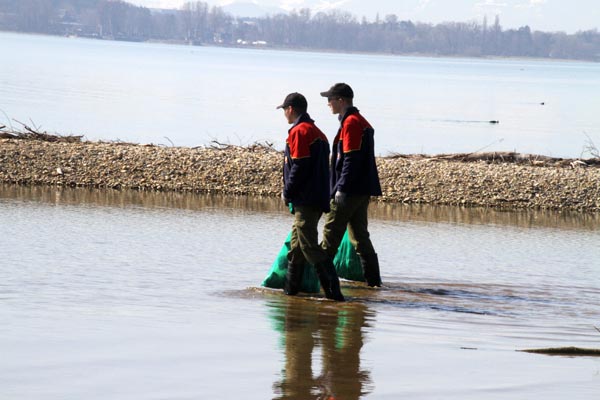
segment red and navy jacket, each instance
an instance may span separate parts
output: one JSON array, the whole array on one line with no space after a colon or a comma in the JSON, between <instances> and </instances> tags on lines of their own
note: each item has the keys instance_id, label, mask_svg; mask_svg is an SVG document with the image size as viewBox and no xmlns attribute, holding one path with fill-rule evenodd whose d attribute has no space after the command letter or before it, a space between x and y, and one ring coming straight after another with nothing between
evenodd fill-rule
<instances>
[{"instance_id":1,"label":"red and navy jacket","mask_svg":"<svg viewBox=\"0 0 600 400\"><path fill-rule=\"evenodd\" d=\"M350 107L342 118L340 127L333 143L331 165L331 197L338 191L351 195L363 195L378 196L382 194L374 153L374 130L369 123L359 112L355 107Z\"/></svg>"},{"instance_id":2,"label":"red and navy jacket","mask_svg":"<svg viewBox=\"0 0 600 400\"><path fill-rule=\"evenodd\" d=\"M300 117L298 121L289 131L286 143L283 173L284 183L283 195L295 205L307 205L320 207L323 212L330 212L329 201L330 197L329 186L329 144L326 137L306 112Z\"/></svg>"}]
</instances>

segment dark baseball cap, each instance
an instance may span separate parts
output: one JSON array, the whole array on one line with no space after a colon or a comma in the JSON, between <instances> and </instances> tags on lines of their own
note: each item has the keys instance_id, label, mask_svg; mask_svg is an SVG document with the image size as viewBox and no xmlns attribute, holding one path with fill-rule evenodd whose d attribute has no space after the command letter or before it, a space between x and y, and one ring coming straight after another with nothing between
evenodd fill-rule
<instances>
[{"instance_id":1,"label":"dark baseball cap","mask_svg":"<svg viewBox=\"0 0 600 400\"><path fill-rule=\"evenodd\" d=\"M307 101L305 97L299 93L295 92L287 95L282 104L277 107L277 109L284 108L291 106L295 109L303 110L307 110Z\"/></svg>"},{"instance_id":2,"label":"dark baseball cap","mask_svg":"<svg viewBox=\"0 0 600 400\"><path fill-rule=\"evenodd\" d=\"M332 97L339 97L348 98L352 99L355 96L351 87L345 83L336 83L327 91L319 93L321 96L329 98Z\"/></svg>"}]
</instances>

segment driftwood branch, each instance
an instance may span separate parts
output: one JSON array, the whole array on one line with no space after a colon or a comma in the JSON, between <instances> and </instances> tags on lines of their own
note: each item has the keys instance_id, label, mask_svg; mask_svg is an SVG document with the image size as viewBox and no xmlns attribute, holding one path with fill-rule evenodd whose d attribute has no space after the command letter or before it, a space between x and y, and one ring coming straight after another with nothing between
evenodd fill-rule
<instances>
[{"instance_id":1,"label":"driftwood branch","mask_svg":"<svg viewBox=\"0 0 600 400\"><path fill-rule=\"evenodd\" d=\"M587 152L595 158L600 158L600 151L591 138L588 134L584 132L584 134L587 138L586 142L584 146L582 154Z\"/></svg>"},{"instance_id":2,"label":"driftwood branch","mask_svg":"<svg viewBox=\"0 0 600 400\"><path fill-rule=\"evenodd\" d=\"M65 142L70 143L81 142L82 136L68 135L66 136L54 134L50 134L44 131L43 132L32 122L33 127L26 124L15 119L12 119L23 127L19 130L15 129L7 130L0 132L0 138L10 139L34 140L52 142ZM7 127L3 125L0 130L3 130Z\"/></svg>"},{"instance_id":3,"label":"driftwood branch","mask_svg":"<svg viewBox=\"0 0 600 400\"><path fill-rule=\"evenodd\" d=\"M230 148L233 147L237 147L235 146L230 144L222 143L216 140L213 140L209 143L211 143L210 148L221 150L225 150Z\"/></svg>"},{"instance_id":4,"label":"driftwood branch","mask_svg":"<svg viewBox=\"0 0 600 400\"><path fill-rule=\"evenodd\" d=\"M261 142L256 142L251 145L245 146L238 145L234 145L229 143L222 143L216 140L211 140L209 148L220 150L238 149L242 149L251 151L264 150L277 151L273 147L273 143L267 141Z\"/></svg>"},{"instance_id":5,"label":"driftwood branch","mask_svg":"<svg viewBox=\"0 0 600 400\"><path fill-rule=\"evenodd\" d=\"M172 147L175 147L175 145L173 141L168 137L166 136L163 137L168 140L171 144Z\"/></svg>"}]
</instances>

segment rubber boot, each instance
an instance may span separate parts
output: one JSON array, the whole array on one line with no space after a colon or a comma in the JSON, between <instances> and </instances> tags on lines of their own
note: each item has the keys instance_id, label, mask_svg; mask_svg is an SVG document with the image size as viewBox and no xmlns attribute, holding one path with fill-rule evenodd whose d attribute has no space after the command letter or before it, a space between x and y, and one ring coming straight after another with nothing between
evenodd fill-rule
<instances>
[{"instance_id":1,"label":"rubber boot","mask_svg":"<svg viewBox=\"0 0 600 400\"><path fill-rule=\"evenodd\" d=\"M299 292L301 287L304 269L304 264L296 264L288 263L286 277L284 284L284 293L287 295L295 295Z\"/></svg>"},{"instance_id":2,"label":"rubber boot","mask_svg":"<svg viewBox=\"0 0 600 400\"><path fill-rule=\"evenodd\" d=\"M322 287L325 293L326 298L338 301L345 301L345 299L341 292L340 286L339 279L332 260L327 260L317 264L315 266L318 277Z\"/></svg>"},{"instance_id":3,"label":"rubber boot","mask_svg":"<svg viewBox=\"0 0 600 400\"><path fill-rule=\"evenodd\" d=\"M381 281L379 264L378 257L376 253L365 255L359 255L364 275L366 281L368 286L373 287L380 287L382 283Z\"/></svg>"}]
</instances>

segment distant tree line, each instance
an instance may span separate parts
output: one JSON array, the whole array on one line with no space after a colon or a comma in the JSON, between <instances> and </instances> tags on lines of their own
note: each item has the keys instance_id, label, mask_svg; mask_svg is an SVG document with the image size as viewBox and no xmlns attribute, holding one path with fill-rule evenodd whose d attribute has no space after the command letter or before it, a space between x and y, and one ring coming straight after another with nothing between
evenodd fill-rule
<instances>
[{"instance_id":1,"label":"distant tree line","mask_svg":"<svg viewBox=\"0 0 600 400\"><path fill-rule=\"evenodd\" d=\"M377 52L399 54L420 54L454 56L506 56L575 59L600 61L600 33L596 30L583 31L573 34L532 31L527 25L518 29L502 30L498 16L491 24L486 18L481 22L429 24L402 20L394 14L370 21L365 18L359 20L352 14L340 11L313 14L308 8L284 14L254 18L235 18L221 9L200 1L186 3L178 10L156 10L135 6L120 0L0 0L0 30L138 41L154 40L182 42L199 45L204 44L263 46L359 52Z\"/></svg>"}]
</instances>

